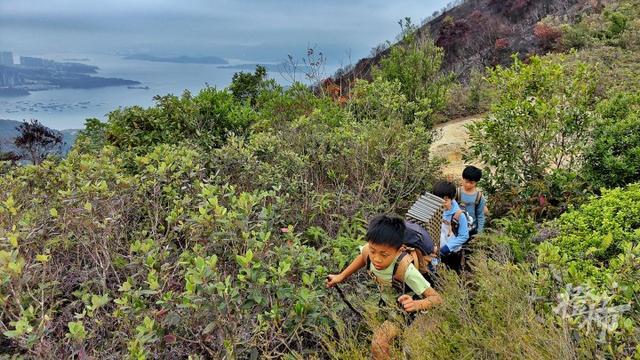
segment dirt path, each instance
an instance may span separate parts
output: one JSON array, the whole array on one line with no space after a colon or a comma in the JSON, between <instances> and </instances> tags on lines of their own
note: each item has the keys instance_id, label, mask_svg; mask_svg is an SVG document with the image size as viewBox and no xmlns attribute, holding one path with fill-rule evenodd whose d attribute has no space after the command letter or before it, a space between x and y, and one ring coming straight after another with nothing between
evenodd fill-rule
<instances>
[{"instance_id":1,"label":"dirt path","mask_svg":"<svg viewBox=\"0 0 640 360\"><path fill-rule=\"evenodd\" d=\"M456 179L460 176L465 165L462 159L462 156L468 146L467 142L469 138L465 125L480 120L483 115L478 115L470 117L457 119L441 124L435 126L436 129L440 130L440 138L431 145L431 152L433 156L441 157L447 160L449 164L445 164L443 168L443 174L446 176L452 175Z\"/></svg>"}]
</instances>

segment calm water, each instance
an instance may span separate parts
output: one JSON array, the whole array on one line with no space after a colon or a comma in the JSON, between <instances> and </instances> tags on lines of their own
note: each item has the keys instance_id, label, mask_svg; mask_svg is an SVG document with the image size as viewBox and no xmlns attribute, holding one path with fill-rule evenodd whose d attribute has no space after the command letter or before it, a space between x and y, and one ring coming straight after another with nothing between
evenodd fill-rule
<instances>
[{"instance_id":1,"label":"calm water","mask_svg":"<svg viewBox=\"0 0 640 360\"><path fill-rule=\"evenodd\" d=\"M60 61L66 59L90 59L82 62L100 67L97 76L106 77L116 77L139 81L141 86L148 86L149 90L141 89L129 89L125 86L93 89L64 89L32 92L29 96L10 98L0 98L0 119L19 120L37 118L44 124L55 129L82 128L86 118L95 117L105 122L106 114L115 109L133 105L149 106L153 104L153 97L157 95L174 94L179 96L186 88L194 94L207 85L223 88L229 84L234 73L241 71L236 69L219 69L218 65L196 64L180 64L125 60L118 56L87 54L45 54L40 56ZM269 74L279 82L286 84L279 73ZM231 64L251 63L251 61L229 60Z\"/></svg>"}]
</instances>

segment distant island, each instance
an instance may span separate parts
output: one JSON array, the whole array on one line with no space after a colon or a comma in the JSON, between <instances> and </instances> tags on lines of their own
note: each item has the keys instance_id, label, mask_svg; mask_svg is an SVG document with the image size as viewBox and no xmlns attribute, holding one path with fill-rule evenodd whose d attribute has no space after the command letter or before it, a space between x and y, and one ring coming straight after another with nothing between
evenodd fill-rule
<instances>
[{"instance_id":1,"label":"distant island","mask_svg":"<svg viewBox=\"0 0 640 360\"><path fill-rule=\"evenodd\" d=\"M81 89L87 89L114 86L126 86L141 85L138 81L115 78L106 78L89 75L97 73L99 67L80 63L66 62L59 62L47 59L21 56L19 64L13 64L12 55L5 58L0 64L0 97L22 96L29 95L29 92L62 88Z\"/></svg>"},{"instance_id":2,"label":"distant island","mask_svg":"<svg viewBox=\"0 0 640 360\"><path fill-rule=\"evenodd\" d=\"M65 58L64 61L71 62L87 62L91 60L88 58Z\"/></svg>"},{"instance_id":3,"label":"distant island","mask_svg":"<svg viewBox=\"0 0 640 360\"><path fill-rule=\"evenodd\" d=\"M270 64L252 63L246 64L230 65L222 66L218 66L218 68L223 69L246 70L252 71L256 69L256 66L263 66L267 71L272 72L283 72L292 66L286 63ZM309 66L300 65L296 67L296 71L304 71L309 70Z\"/></svg>"},{"instance_id":4,"label":"distant island","mask_svg":"<svg viewBox=\"0 0 640 360\"><path fill-rule=\"evenodd\" d=\"M129 60L137 60L155 62L175 63L186 64L228 64L228 61L222 58L214 56L194 57L189 56L169 57L160 57L151 55L139 54L135 54L133 55L125 56L124 59Z\"/></svg>"}]
</instances>

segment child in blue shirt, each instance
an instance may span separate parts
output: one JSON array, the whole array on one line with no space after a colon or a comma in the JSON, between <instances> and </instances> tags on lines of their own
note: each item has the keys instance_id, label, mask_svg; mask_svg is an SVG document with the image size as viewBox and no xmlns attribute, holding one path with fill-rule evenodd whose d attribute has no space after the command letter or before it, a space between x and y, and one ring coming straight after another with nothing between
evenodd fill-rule
<instances>
[{"instance_id":1,"label":"child in blue shirt","mask_svg":"<svg viewBox=\"0 0 640 360\"><path fill-rule=\"evenodd\" d=\"M463 170L462 177L462 186L457 189L456 196L456 200L461 208L467 211L468 215L475 221L469 227L469 233L470 237L483 232L485 225L485 213L489 211L486 206L486 200L481 191L477 188L477 184L481 179L482 175L482 171L478 168L474 166L468 166Z\"/></svg>"},{"instance_id":2,"label":"child in blue shirt","mask_svg":"<svg viewBox=\"0 0 640 360\"><path fill-rule=\"evenodd\" d=\"M444 263L454 270L459 271L461 259L459 252L462 247L469 239L469 233L467 216L463 212L455 199L456 193L456 187L452 182L442 181L434 184L433 194L444 200L444 210L442 220L440 242L440 254Z\"/></svg>"}]
</instances>

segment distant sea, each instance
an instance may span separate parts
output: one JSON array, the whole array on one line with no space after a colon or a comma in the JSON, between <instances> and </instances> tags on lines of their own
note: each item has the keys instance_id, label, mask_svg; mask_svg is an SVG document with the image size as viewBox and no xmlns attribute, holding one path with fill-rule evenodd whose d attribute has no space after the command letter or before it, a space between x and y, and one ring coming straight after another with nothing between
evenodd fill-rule
<instances>
[{"instance_id":1,"label":"distant sea","mask_svg":"<svg viewBox=\"0 0 640 360\"><path fill-rule=\"evenodd\" d=\"M230 84L233 74L242 70L225 68L211 64L187 64L152 62L139 60L127 60L120 56L89 54L40 54L36 56L59 61L73 61L98 66L99 70L96 76L128 79L142 82L138 87L148 87L149 89L136 88L130 89L125 86L90 89L61 89L31 92L28 96L9 98L0 98L0 119L22 120L37 119L47 126L58 130L83 128L85 119L94 117L106 122L106 115L117 108L135 105L146 107L153 105L153 96L170 94L179 95L186 89L195 94L207 85L223 88ZM227 59L230 66L256 63L248 60ZM288 85L287 81L277 72L271 72L269 76L284 85ZM327 75L335 71L336 67L327 68Z\"/></svg>"}]
</instances>

